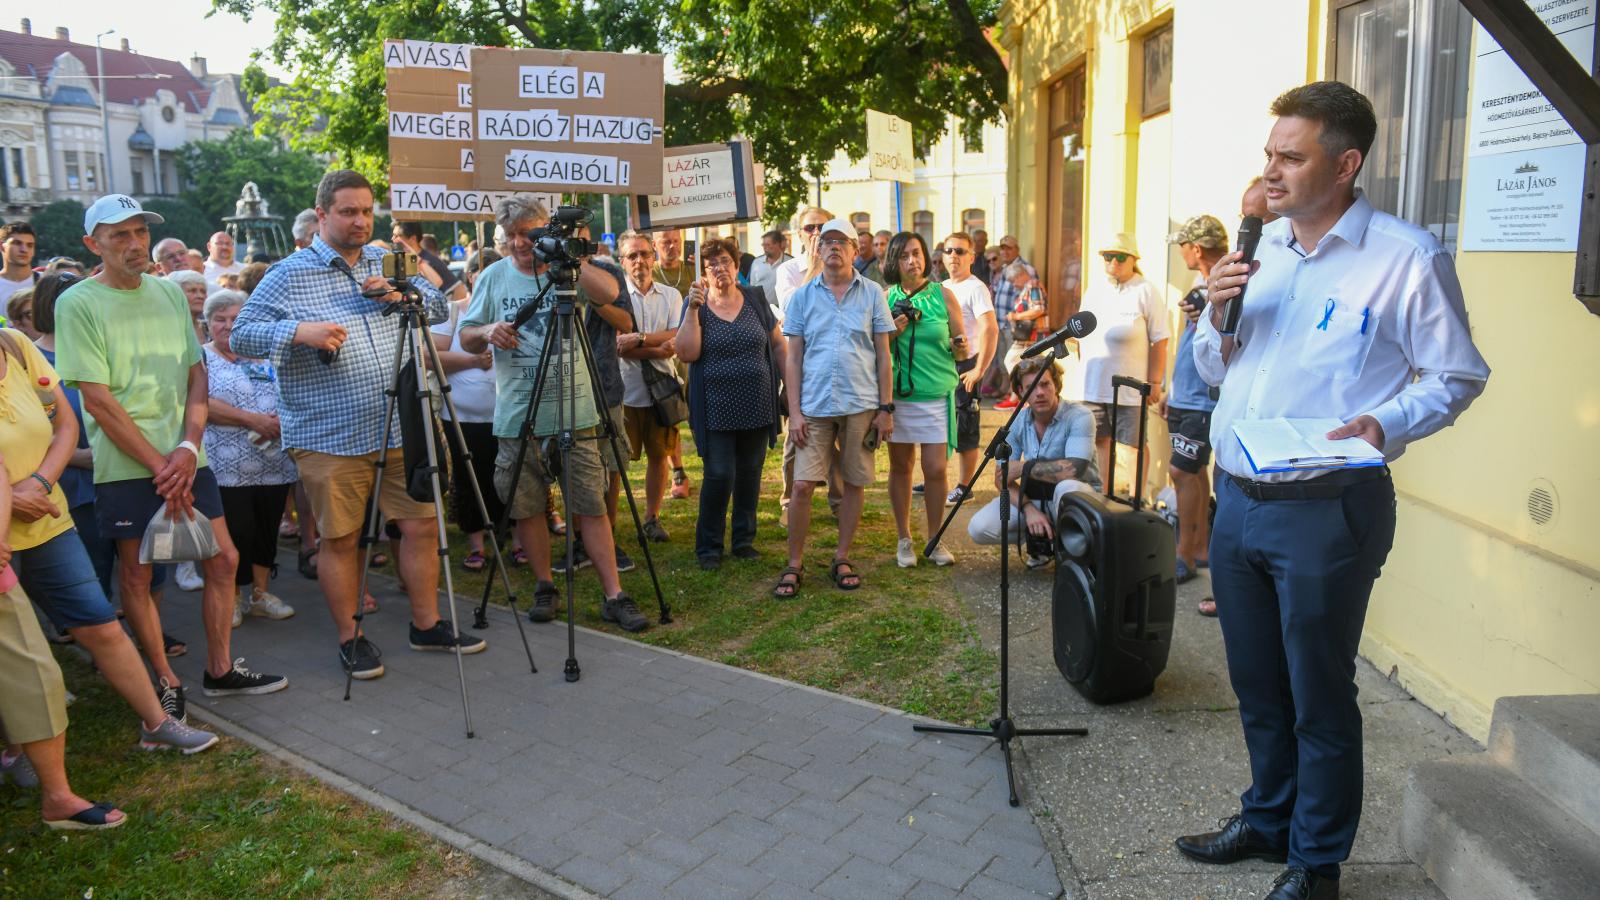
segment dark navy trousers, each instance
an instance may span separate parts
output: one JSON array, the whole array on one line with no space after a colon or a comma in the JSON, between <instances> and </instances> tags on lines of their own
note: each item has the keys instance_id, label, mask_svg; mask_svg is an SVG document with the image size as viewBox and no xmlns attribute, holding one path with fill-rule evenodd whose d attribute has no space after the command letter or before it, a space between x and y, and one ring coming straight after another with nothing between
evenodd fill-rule
<instances>
[{"instance_id":1,"label":"dark navy trousers","mask_svg":"<svg viewBox=\"0 0 1600 900\"><path fill-rule=\"evenodd\" d=\"M1244 822L1289 851L1289 863L1333 879L1349 853L1359 821L1363 787L1362 725L1354 680L1356 654L1371 591L1392 544L1395 530L1395 495L1389 477L1348 486L1339 498L1308 500L1257 500L1249 497L1226 475L1217 485L1217 509L1210 547L1211 573L1232 685L1238 699L1253 781L1241 797Z\"/></svg>"}]
</instances>

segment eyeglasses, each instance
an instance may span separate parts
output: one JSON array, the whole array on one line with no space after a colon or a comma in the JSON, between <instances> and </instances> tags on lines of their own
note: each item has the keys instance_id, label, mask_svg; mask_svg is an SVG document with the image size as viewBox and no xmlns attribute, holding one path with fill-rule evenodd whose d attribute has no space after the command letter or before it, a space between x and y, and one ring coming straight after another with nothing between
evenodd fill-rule
<instances>
[{"instance_id":1,"label":"eyeglasses","mask_svg":"<svg viewBox=\"0 0 1600 900\"><path fill-rule=\"evenodd\" d=\"M1119 252L1104 252L1100 254L1105 262L1113 262L1121 264L1132 258L1130 254Z\"/></svg>"},{"instance_id":2,"label":"eyeglasses","mask_svg":"<svg viewBox=\"0 0 1600 900\"><path fill-rule=\"evenodd\" d=\"M651 258L654 255L652 251L636 251L623 255L624 260L631 261Z\"/></svg>"},{"instance_id":3,"label":"eyeglasses","mask_svg":"<svg viewBox=\"0 0 1600 900\"><path fill-rule=\"evenodd\" d=\"M970 252L967 248L955 247L947 247L942 250L944 254L958 257L967 256Z\"/></svg>"},{"instance_id":4,"label":"eyeglasses","mask_svg":"<svg viewBox=\"0 0 1600 900\"><path fill-rule=\"evenodd\" d=\"M801 231L807 234L811 234L820 230L825 223L814 223L812 224L801 226Z\"/></svg>"},{"instance_id":5,"label":"eyeglasses","mask_svg":"<svg viewBox=\"0 0 1600 900\"><path fill-rule=\"evenodd\" d=\"M33 314L31 310L24 310L17 313L13 318L17 321L31 321L33 317Z\"/></svg>"},{"instance_id":6,"label":"eyeglasses","mask_svg":"<svg viewBox=\"0 0 1600 900\"><path fill-rule=\"evenodd\" d=\"M706 269L726 269L735 267L735 262L727 255L720 256L703 259L703 264Z\"/></svg>"},{"instance_id":7,"label":"eyeglasses","mask_svg":"<svg viewBox=\"0 0 1600 900\"><path fill-rule=\"evenodd\" d=\"M823 238L820 242L821 247L848 247L851 242L848 238L831 238Z\"/></svg>"}]
</instances>

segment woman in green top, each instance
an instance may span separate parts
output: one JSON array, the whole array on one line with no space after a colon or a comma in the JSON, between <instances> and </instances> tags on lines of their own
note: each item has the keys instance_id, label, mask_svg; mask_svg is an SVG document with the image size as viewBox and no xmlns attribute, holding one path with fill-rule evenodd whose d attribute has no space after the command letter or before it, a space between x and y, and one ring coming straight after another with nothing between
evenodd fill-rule
<instances>
[{"instance_id":1,"label":"woman in green top","mask_svg":"<svg viewBox=\"0 0 1600 900\"><path fill-rule=\"evenodd\" d=\"M917 553L911 537L910 510L914 460L919 446L929 536L936 532L943 518L948 454L955 441L953 397L958 381L956 362L966 355L967 341L958 300L953 292L931 279L932 261L923 237L913 232L901 232L890 241L881 270L889 286L888 301L897 329L892 341L895 427L889 442L890 458L889 493L898 531L897 562L902 568L917 565ZM950 565L955 559L942 545L930 557L938 565Z\"/></svg>"}]
</instances>

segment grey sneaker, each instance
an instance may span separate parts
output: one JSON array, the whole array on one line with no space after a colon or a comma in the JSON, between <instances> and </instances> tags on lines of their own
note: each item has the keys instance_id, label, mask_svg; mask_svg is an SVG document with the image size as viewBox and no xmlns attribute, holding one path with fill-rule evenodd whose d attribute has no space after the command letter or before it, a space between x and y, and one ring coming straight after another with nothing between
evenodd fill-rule
<instances>
[{"instance_id":1,"label":"grey sneaker","mask_svg":"<svg viewBox=\"0 0 1600 900\"><path fill-rule=\"evenodd\" d=\"M263 617L275 620L287 619L295 615L295 609L273 593L265 591L255 594L253 588L246 588L252 593L248 605L248 614L252 616Z\"/></svg>"},{"instance_id":2,"label":"grey sneaker","mask_svg":"<svg viewBox=\"0 0 1600 900\"><path fill-rule=\"evenodd\" d=\"M642 530L645 537L650 540L656 542L668 542L670 539L669 535L660 523L658 518L651 518L643 523Z\"/></svg>"},{"instance_id":3,"label":"grey sneaker","mask_svg":"<svg viewBox=\"0 0 1600 900\"><path fill-rule=\"evenodd\" d=\"M3 753L0 753L0 785L8 780L13 784L22 789L37 789L40 784L38 776L26 754L20 753L14 758L7 761Z\"/></svg>"},{"instance_id":4,"label":"grey sneaker","mask_svg":"<svg viewBox=\"0 0 1600 900\"><path fill-rule=\"evenodd\" d=\"M536 587L533 597L533 602L529 610L528 617L531 622L538 623L544 623L552 621L555 616L555 605L558 598L558 593L553 583L547 582L540 582Z\"/></svg>"},{"instance_id":5,"label":"grey sneaker","mask_svg":"<svg viewBox=\"0 0 1600 900\"><path fill-rule=\"evenodd\" d=\"M648 628L649 623L645 616L641 614L634 600L624 592L618 594L615 598L604 600L601 609L601 620L618 624L624 631L637 632Z\"/></svg>"},{"instance_id":6,"label":"grey sneaker","mask_svg":"<svg viewBox=\"0 0 1600 900\"><path fill-rule=\"evenodd\" d=\"M177 749L188 755L201 752L215 745L219 739L215 734L184 724L169 716L153 731L140 726L140 748L149 751L171 749Z\"/></svg>"},{"instance_id":7,"label":"grey sneaker","mask_svg":"<svg viewBox=\"0 0 1600 900\"><path fill-rule=\"evenodd\" d=\"M183 687L179 685L173 685L164 677L159 680L157 687L158 698L163 711L171 718L181 723L186 723L186 704Z\"/></svg>"},{"instance_id":8,"label":"grey sneaker","mask_svg":"<svg viewBox=\"0 0 1600 900\"><path fill-rule=\"evenodd\" d=\"M237 594L232 610L231 628L237 628L241 626L249 607L252 589L249 585L238 586Z\"/></svg>"}]
</instances>

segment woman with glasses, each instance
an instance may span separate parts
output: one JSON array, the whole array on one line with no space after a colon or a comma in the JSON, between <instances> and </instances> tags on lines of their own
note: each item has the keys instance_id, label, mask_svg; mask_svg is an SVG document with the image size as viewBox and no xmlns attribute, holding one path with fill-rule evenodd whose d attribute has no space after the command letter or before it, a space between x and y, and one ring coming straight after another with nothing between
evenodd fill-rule
<instances>
[{"instance_id":1,"label":"woman with glasses","mask_svg":"<svg viewBox=\"0 0 1600 900\"><path fill-rule=\"evenodd\" d=\"M31 341L36 341L40 335L34 324L34 300L35 292L33 286L14 292L7 302L5 326L21 331Z\"/></svg>"},{"instance_id":2,"label":"woman with glasses","mask_svg":"<svg viewBox=\"0 0 1600 900\"><path fill-rule=\"evenodd\" d=\"M712 239L701 248L702 278L692 284L674 344L679 357L688 363L689 426L704 467L695 542L696 554L703 569L717 569L722 560L724 525L732 497L731 554L739 559L756 559L759 554L753 547L762 470L768 448L775 445L780 426L777 385L785 362L785 339L761 288L738 284L738 249L730 240Z\"/></svg>"},{"instance_id":3,"label":"woman with glasses","mask_svg":"<svg viewBox=\"0 0 1600 900\"><path fill-rule=\"evenodd\" d=\"M1128 387L1114 393L1112 378L1121 375L1150 382L1149 404L1158 405L1164 392L1166 371L1166 344L1170 335L1169 314L1163 294L1143 277L1138 265L1139 255L1132 235L1119 234L1099 251L1106 277L1089 284L1080 309L1094 314L1097 328L1080 343L1080 356L1084 374L1084 401L1095 412L1097 461L1100 471L1107 471L1112 448L1111 415L1113 402L1118 406L1116 442L1133 447L1138 442L1139 394Z\"/></svg>"},{"instance_id":4,"label":"woman with glasses","mask_svg":"<svg viewBox=\"0 0 1600 900\"><path fill-rule=\"evenodd\" d=\"M890 470L888 488L898 534L896 557L899 567L915 567L918 553L911 536L910 519L913 471L919 447L928 535L936 533L943 519L947 485L947 459L957 442L954 398L959 379L956 365L969 354L962 308L955 293L932 278L933 262L922 236L914 232L900 232L890 240L882 268L885 280L889 283L888 303L897 329L891 340L893 382L894 428L889 441ZM948 550L939 545L930 557L937 566L951 565L955 560Z\"/></svg>"}]
</instances>

